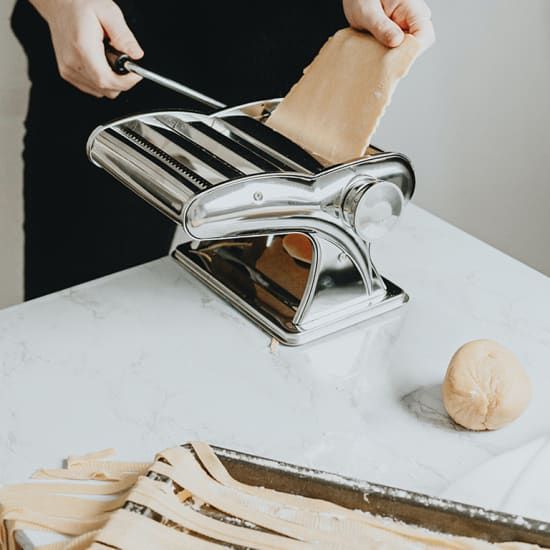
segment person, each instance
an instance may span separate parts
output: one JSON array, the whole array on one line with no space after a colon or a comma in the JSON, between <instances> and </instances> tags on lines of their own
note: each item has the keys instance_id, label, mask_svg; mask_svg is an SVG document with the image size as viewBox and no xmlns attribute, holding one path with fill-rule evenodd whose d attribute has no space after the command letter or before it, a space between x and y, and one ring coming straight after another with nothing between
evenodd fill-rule
<instances>
[{"instance_id":1,"label":"person","mask_svg":"<svg viewBox=\"0 0 550 550\"><path fill-rule=\"evenodd\" d=\"M369 32L390 48L400 45L406 31L416 36L426 48L435 40L430 11L424 0L279 0L275 2L195 2L164 0L17 0L11 20L13 30L26 52L31 83L23 155L24 165L25 299L33 298L164 256L169 249L174 233L174 224L89 162L84 151L87 137L96 126L118 117L159 108L198 108L189 99L131 75L116 75L105 60L104 39L134 59L145 57L143 65L231 105L264 98L284 96L329 36L347 24Z\"/></svg>"}]
</instances>

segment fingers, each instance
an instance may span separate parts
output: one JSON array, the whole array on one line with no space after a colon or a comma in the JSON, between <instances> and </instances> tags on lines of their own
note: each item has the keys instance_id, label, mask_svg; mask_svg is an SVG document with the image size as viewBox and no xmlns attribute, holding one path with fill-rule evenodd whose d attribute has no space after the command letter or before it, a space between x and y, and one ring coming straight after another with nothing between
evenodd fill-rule
<instances>
[{"instance_id":1,"label":"fingers","mask_svg":"<svg viewBox=\"0 0 550 550\"><path fill-rule=\"evenodd\" d=\"M127 54L134 59L140 59L145 54L128 26L120 9L114 2L104 2L99 5L96 11L99 20L111 44L118 50Z\"/></svg>"},{"instance_id":2,"label":"fingers","mask_svg":"<svg viewBox=\"0 0 550 550\"><path fill-rule=\"evenodd\" d=\"M343 5L345 14L351 26L360 30L365 30L370 32L383 44L389 47L396 47L403 41L405 32L414 35L425 50L435 42L435 34L433 25L431 21L431 11L424 0L344 0Z\"/></svg>"},{"instance_id":3,"label":"fingers","mask_svg":"<svg viewBox=\"0 0 550 550\"><path fill-rule=\"evenodd\" d=\"M99 20L112 46L118 50L127 54L134 59L140 59L145 54L128 26L120 9L114 2L110 1L106 4L101 6L97 12ZM109 77L109 82L104 83L111 86L112 90L105 94L109 98L114 99L123 91L127 91L141 81L141 77L132 73L125 75L117 75L110 71ZM101 64L106 60L102 49ZM99 58L97 61L99 66L100 61Z\"/></svg>"},{"instance_id":4,"label":"fingers","mask_svg":"<svg viewBox=\"0 0 550 550\"><path fill-rule=\"evenodd\" d=\"M112 89L100 88L92 81L84 76L80 72L70 69L63 71L62 78L81 91L98 98L107 97L111 99L114 99L119 96L121 92L118 90Z\"/></svg>"},{"instance_id":5,"label":"fingers","mask_svg":"<svg viewBox=\"0 0 550 550\"><path fill-rule=\"evenodd\" d=\"M120 76L119 74L115 76L117 84L117 90L122 91L127 91L134 87L138 83L142 80L142 77L137 75L133 73L128 73L130 74Z\"/></svg>"},{"instance_id":6,"label":"fingers","mask_svg":"<svg viewBox=\"0 0 550 550\"><path fill-rule=\"evenodd\" d=\"M421 44L423 49L430 47L435 41L435 34L433 25L431 21L431 12L424 0L383 0L386 10L391 16L394 21L403 29L414 36Z\"/></svg>"},{"instance_id":7,"label":"fingers","mask_svg":"<svg viewBox=\"0 0 550 550\"><path fill-rule=\"evenodd\" d=\"M73 76L73 80L79 81L94 91L95 96L113 97L124 88L120 85L125 81L113 72L108 63L105 56L103 42L103 30L98 21L90 18L85 18L80 23L80 35L75 49L78 56L69 67L68 76Z\"/></svg>"},{"instance_id":8,"label":"fingers","mask_svg":"<svg viewBox=\"0 0 550 550\"><path fill-rule=\"evenodd\" d=\"M143 53L125 22L120 10L112 0L74 0L61 9L53 10L49 15L48 21L60 74L64 79L82 91L97 97L116 98L121 92L129 90L140 81L141 77L133 74L119 75L112 70L106 59L103 43L107 28L116 39L115 47L134 57L141 57ZM111 35L107 37L112 41Z\"/></svg>"},{"instance_id":9,"label":"fingers","mask_svg":"<svg viewBox=\"0 0 550 550\"><path fill-rule=\"evenodd\" d=\"M97 97L107 97L114 100L122 92L130 89L140 81L141 77L134 74L120 75L114 73L105 58L102 41L90 41L89 43L85 40L81 47L82 54L80 58L60 67L61 76L66 80L81 90Z\"/></svg>"},{"instance_id":10,"label":"fingers","mask_svg":"<svg viewBox=\"0 0 550 550\"><path fill-rule=\"evenodd\" d=\"M409 24L409 31L420 43L423 50L425 50L432 46L435 41L435 33L431 18L421 17L417 18L413 17Z\"/></svg>"},{"instance_id":11,"label":"fingers","mask_svg":"<svg viewBox=\"0 0 550 550\"><path fill-rule=\"evenodd\" d=\"M75 72L70 72L63 76L64 80L65 80L81 91L88 94L98 98L104 97L102 93L101 93L95 88L91 86L85 81L81 78L79 74Z\"/></svg>"},{"instance_id":12,"label":"fingers","mask_svg":"<svg viewBox=\"0 0 550 550\"><path fill-rule=\"evenodd\" d=\"M404 40L404 33L400 26L396 23L385 13L380 0L344 0L344 10L349 22L351 26L360 30L365 30L370 32L379 41L386 46L391 47L396 47Z\"/></svg>"},{"instance_id":13,"label":"fingers","mask_svg":"<svg viewBox=\"0 0 550 550\"><path fill-rule=\"evenodd\" d=\"M425 21L422 25L417 31L411 32L417 39L421 43L423 51L427 49L433 45L436 39L433 25L431 21Z\"/></svg>"},{"instance_id":14,"label":"fingers","mask_svg":"<svg viewBox=\"0 0 550 550\"><path fill-rule=\"evenodd\" d=\"M107 97L114 100L121 92L117 90L109 89L100 89L92 82L84 77L80 72L68 69L63 76L64 79L81 91L98 98Z\"/></svg>"}]
</instances>

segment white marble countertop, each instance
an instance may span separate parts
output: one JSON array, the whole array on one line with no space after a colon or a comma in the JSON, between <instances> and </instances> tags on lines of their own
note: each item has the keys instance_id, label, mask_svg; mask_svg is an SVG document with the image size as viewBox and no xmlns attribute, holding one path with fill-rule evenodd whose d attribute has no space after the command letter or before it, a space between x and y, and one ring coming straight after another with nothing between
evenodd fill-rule
<instances>
[{"instance_id":1,"label":"white marble countertop","mask_svg":"<svg viewBox=\"0 0 550 550\"><path fill-rule=\"evenodd\" d=\"M270 350L268 337L167 258L0 312L0 483L20 482L40 466L57 466L65 456L115 446L123 458L149 460L158 450L194 439L398 487L460 500L550 521L550 438L550 279L414 206L409 206L398 228L375 247L374 257L381 272L410 292L411 302L399 312L304 347ZM491 337L510 347L520 357L533 383L534 395L528 410L513 424L496 432L472 433L460 429L447 418L440 399L440 386L450 357L464 341Z\"/></svg>"}]
</instances>

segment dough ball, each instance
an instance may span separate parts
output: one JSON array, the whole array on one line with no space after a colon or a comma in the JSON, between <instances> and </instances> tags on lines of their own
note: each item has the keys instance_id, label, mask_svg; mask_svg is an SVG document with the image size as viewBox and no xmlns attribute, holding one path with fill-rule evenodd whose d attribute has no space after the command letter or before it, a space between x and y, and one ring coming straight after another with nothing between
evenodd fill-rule
<instances>
[{"instance_id":1,"label":"dough ball","mask_svg":"<svg viewBox=\"0 0 550 550\"><path fill-rule=\"evenodd\" d=\"M306 235L299 233L286 234L282 241L285 251L292 257L306 263L312 263L313 247L310 239Z\"/></svg>"},{"instance_id":2,"label":"dough ball","mask_svg":"<svg viewBox=\"0 0 550 550\"><path fill-rule=\"evenodd\" d=\"M531 385L528 377L517 358L513 353L496 342L489 340L476 340L463 345L452 357L442 387L443 401L447 411L454 421L466 428L473 430L490 430L497 429L515 420L526 408L531 396Z\"/></svg>"}]
</instances>

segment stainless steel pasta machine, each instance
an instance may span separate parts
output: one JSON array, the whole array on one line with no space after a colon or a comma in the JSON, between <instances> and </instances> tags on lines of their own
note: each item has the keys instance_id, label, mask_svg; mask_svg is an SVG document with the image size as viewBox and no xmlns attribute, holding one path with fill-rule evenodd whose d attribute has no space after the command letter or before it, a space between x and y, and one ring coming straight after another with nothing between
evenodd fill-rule
<instances>
[{"instance_id":1,"label":"stainless steel pasta machine","mask_svg":"<svg viewBox=\"0 0 550 550\"><path fill-rule=\"evenodd\" d=\"M392 228L414 191L415 177L409 160L403 155L370 147L367 156L333 167L267 126L265 122L280 100L263 101L227 108L215 101L184 86L179 90L204 105L201 112L177 110L146 113L128 117L99 127L91 134L87 146L89 158L182 227L188 239L172 251L175 260L279 341L291 345L301 344L399 307L409 299L405 292L379 274L371 259L370 244ZM283 241L288 234L299 234L311 250L310 258L298 258L288 253ZM137 66L126 58L129 71Z\"/></svg>"}]
</instances>

